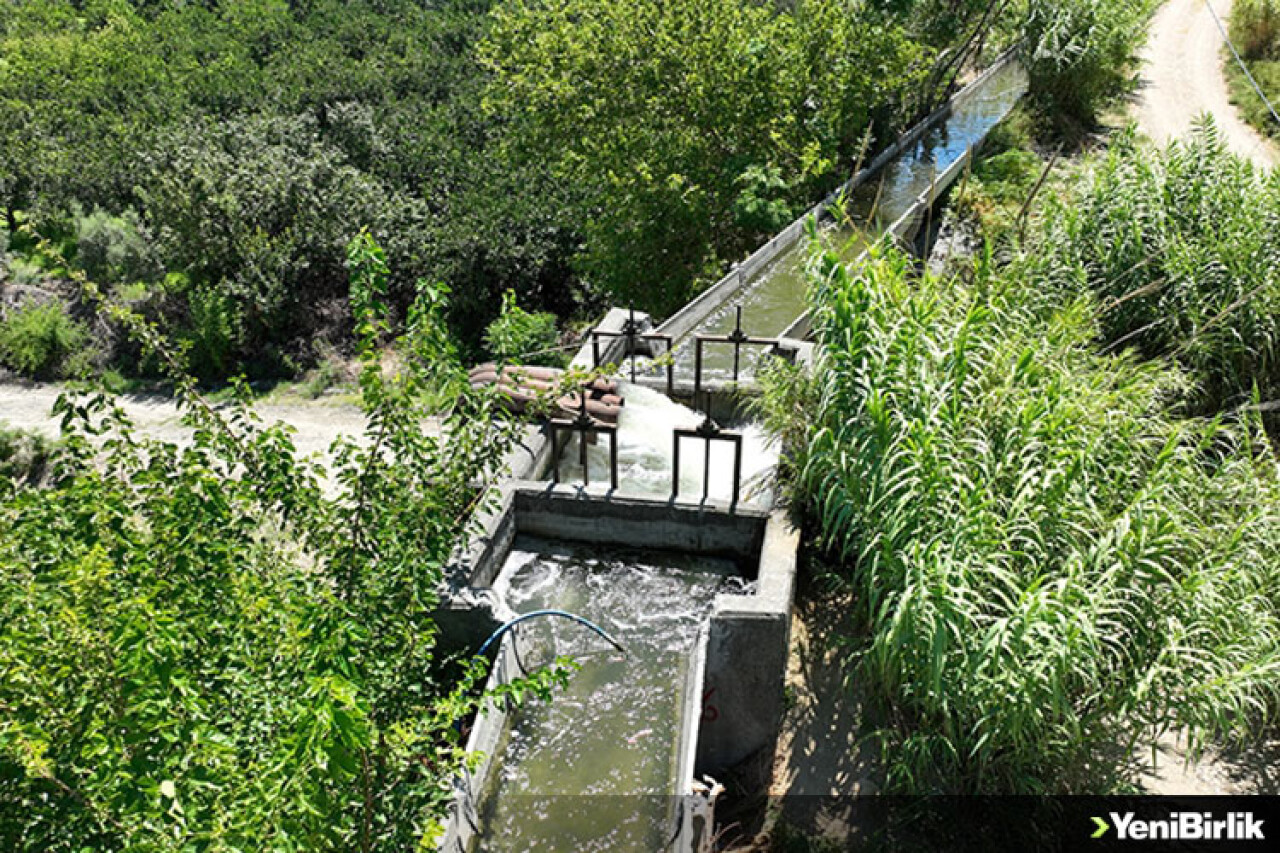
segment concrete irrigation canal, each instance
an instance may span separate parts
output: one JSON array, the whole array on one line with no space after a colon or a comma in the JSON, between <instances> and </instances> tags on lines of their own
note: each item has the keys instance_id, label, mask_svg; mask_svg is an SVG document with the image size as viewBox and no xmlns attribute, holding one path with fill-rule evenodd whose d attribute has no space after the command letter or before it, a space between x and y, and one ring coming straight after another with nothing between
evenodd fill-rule
<instances>
[{"instance_id":1,"label":"concrete irrigation canal","mask_svg":"<svg viewBox=\"0 0 1280 853\"><path fill-rule=\"evenodd\" d=\"M557 400L554 419L529 433L482 529L455 563L439 625L458 650L476 651L489 637L500 636L489 686L496 686L567 655L580 666L553 702L489 707L478 715L467 744L479 763L461 778L441 850L500 853L531 851L709 851L714 830L715 777L776 742L781 717L799 536L773 498L777 449L722 394L713 413L711 393L733 382L742 393L764 353L812 363L804 301L805 220L798 220L719 283L655 330L644 315L614 308L595 329L574 363L580 367L622 363L619 380L593 383ZM947 187L965 170L974 149L1025 92L1025 75L1007 59L996 65L872 163L840 191L848 218L830 216L831 199L810 212L825 239L856 263L869 237L909 238ZM472 381L500 384L518 407L555 377L481 366ZM640 356L673 353L656 369ZM513 619L549 612L566 618Z\"/></svg>"},{"instance_id":2,"label":"concrete irrigation canal","mask_svg":"<svg viewBox=\"0 0 1280 853\"><path fill-rule=\"evenodd\" d=\"M780 341L802 339L808 332L805 299L805 268L810 255L804 225L811 218L818 220L822 241L854 263L868 243L888 234L905 241L912 238L939 197L959 178L971 161L972 152L1012 109L1026 91L1027 79L1022 67L1007 59L996 64L810 212L777 235L706 292L655 329L649 353L664 353L668 339L674 349L674 387L687 395L704 385L717 387L734 380L749 381L754 363ZM657 387L661 379L651 372L644 381ZM735 348L733 339L745 337L753 342ZM739 376L734 373L735 349L739 351Z\"/></svg>"}]
</instances>

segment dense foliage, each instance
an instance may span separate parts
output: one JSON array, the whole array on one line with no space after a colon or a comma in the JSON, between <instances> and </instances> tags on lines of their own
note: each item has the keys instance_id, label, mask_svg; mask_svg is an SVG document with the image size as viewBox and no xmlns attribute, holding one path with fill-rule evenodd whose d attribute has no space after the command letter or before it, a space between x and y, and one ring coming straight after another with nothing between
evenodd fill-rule
<instances>
[{"instance_id":1,"label":"dense foliage","mask_svg":"<svg viewBox=\"0 0 1280 853\"><path fill-rule=\"evenodd\" d=\"M1261 132L1280 139L1280 122L1273 113L1273 109L1280 110L1280 3L1275 0L1239 0L1232 5L1229 27L1230 37L1240 52L1253 81L1249 79L1234 60L1227 62L1225 66L1231 86L1232 99L1246 119ZM1258 95L1253 83L1259 86L1270 104Z\"/></svg>"},{"instance_id":2,"label":"dense foliage","mask_svg":"<svg viewBox=\"0 0 1280 853\"><path fill-rule=\"evenodd\" d=\"M1263 372L1263 361L1238 362L1242 339L1267 348L1270 335L1250 336L1276 309L1259 300L1275 266L1249 254L1262 243L1274 249L1276 205L1246 166L1222 154L1210 135L1152 158L1122 142L1001 267L987 255L955 276L920 275L906 257L886 249L854 273L830 255L814 271L815 328L825 351L811 381L784 369L773 375L763 409L794 450L790 464L798 502L814 526L833 582L848 595L849 623L842 627L861 687L872 700L892 789L971 792L1098 791L1123 782L1133 751L1167 731L1188 731L1193 742L1255 735L1280 716L1280 491L1276 459L1252 409L1207 420L1187 418L1182 402L1206 377ZM1114 343L1118 302L1111 293L1169 301L1127 310L1148 312L1168 343L1140 354ZM1152 186L1125 204L1126 175L1141 171ZM1208 322L1226 311L1233 317L1216 343ZM1157 243L1133 252L1147 228ZM1070 261L1085 248L1091 260Z\"/></svg>"},{"instance_id":3,"label":"dense foliage","mask_svg":"<svg viewBox=\"0 0 1280 853\"><path fill-rule=\"evenodd\" d=\"M281 0L164 4L123 0L5 0L0 5L0 205L14 233L24 214L97 279L120 286L145 285L135 307L208 350L192 367L210 379L244 367L257 374L290 373L324 346L350 348L343 247L364 226L378 236L393 261L390 302L402 312L414 298L413 282L424 276L452 285L451 326L474 345L507 288L534 306L569 314L582 291L567 265L576 243L559 212L561 189L550 184L536 164L518 170L491 151L491 138L500 128L480 114L480 75L471 48L486 26L488 3L480 0L285 3Z\"/></svg>"},{"instance_id":4,"label":"dense foliage","mask_svg":"<svg viewBox=\"0 0 1280 853\"><path fill-rule=\"evenodd\" d=\"M1131 78L1136 50L1145 41L1147 20L1158 4L1155 0L1068 0L1064 2L1046 3L1026 2L1025 37L1021 52L1031 78L1031 93L1055 120L1062 124L1076 122L1091 125L1096 121L1099 111L1127 87Z\"/></svg>"},{"instance_id":5,"label":"dense foliage","mask_svg":"<svg viewBox=\"0 0 1280 853\"><path fill-rule=\"evenodd\" d=\"M835 0L804 0L784 14L775 6L728 0L693 3L657 3L650 0L529 0L499 5L481 56L493 73L487 104L517 122L518 155L553 162L555 170L581 189L579 213L586 242L583 264L591 276L626 301L642 297L660 313L684 303L697 276L716 270L717 253L747 251L786 222L849 165L872 118L892 128L909 96L923 80L922 50L897 23L864 6Z\"/></svg>"},{"instance_id":6,"label":"dense foliage","mask_svg":"<svg viewBox=\"0 0 1280 853\"><path fill-rule=\"evenodd\" d=\"M1280 59L1280 4L1273 0L1240 0L1233 4L1231 12L1231 35L1237 47L1247 59Z\"/></svg>"},{"instance_id":7,"label":"dense foliage","mask_svg":"<svg viewBox=\"0 0 1280 853\"><path fill-rule=\"evenodd\" d=\"M326 474L297 455L286 427L261 427L241 405L215 411L175 373L195 436L187 447L137 437L125 417L104 398L60 400L66 438L48 488L27 488L0 477L0 846L7 850L408 850L430 835L462 757L454 724L475 704L480 666L446 671L432 618L444 565L480 499L479 488L500 466L511 435L492 418L492 400L466 391L446 423L448 446L423 429L422 389L466 382L443 331L441 291L423 287L410 316L401 371L384 377L380 354L388 272L381 250L366 237L352 245L353 293L368 430L361 440L342 441ZM117 309L117 318L154 344L154 330ZM544 693L556 673L545 673L529 686Z\"/></svg>"},{"instance_id":8,"label":"dense foliage","mask_svg":"<svg viewBox=\"0 0 1280 853\"><path fill-rule=\"evenodd\" d=\"M1052 205L1043 218L1048 225L1035 268L1037 279L1063 293L1090 288L1100 303L1100 329L1104 342L1112 349L1134 348L1146 356L1174 358L1190 370L1197 383L1190 401L1198 412L1215 412L1246 405L1257 392L1266 402L1280 397L1280 174L1261 172L1244 159L1229 154L1213 125L1207 121L1192 137L1161 152L1146 151L1127 133L1114 140L1109 153L1081 174L1076 192Z\"/></svg>"},{"instance_id":9,"label":"dense foliage","mask_svg":"<svg viewBox=\"0 0 1280 853\"><path fill-rule=\"evenodd\" d=\"M451 287L450 325L471 356L483 349L483 333L509 289L527 310L572 318L611 298L663 313L848 173L868 130L881 141L938 99L978 48L1010 36L1008 4L991 0L821 0L766 5L745 0L491 3L486 0L342 0L161 3L144 0L3 0L0 10L0 202L19 257L9 264L9 279L62 272L16 233L25 218L80 266L192 346L194 371L212 381L246 368L252 375L294 374L323 353L349 351L351 322L343 268L343 246L363 226L380 239L392 262L389 303L403 313L421 276ZM158 369L123 342L115 361L133 368Z\"/></svg>"}]
</instances>

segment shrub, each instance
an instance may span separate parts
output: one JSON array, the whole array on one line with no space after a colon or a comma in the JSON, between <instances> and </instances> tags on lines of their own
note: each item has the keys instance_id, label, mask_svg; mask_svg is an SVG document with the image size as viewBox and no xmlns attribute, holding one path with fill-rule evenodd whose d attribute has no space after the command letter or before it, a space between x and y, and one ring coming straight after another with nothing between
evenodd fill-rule
<instances>
[{"instance_id":1,"label":"shrub","mask_svg":"<svg viewBox=\"0 0 1280 853\"><path fill-rule=\"evenodd\" d=\"M199 380L212 381L227 376L233 364L240 326L240 315L233 300L212 287L193 287L186 293L187 319L176 336L186 349L189 369Z\"/></svg>"},{"instance_id":2,"label":"shrub","mask_svg":"<svg viewBox=\"0 0 1280 853\"><path fill-rule=\"evenodd\" d=\"M33 260L17 255L9 257L7 271L9 280L13 283L22 286L39 286L46 278L46 274L43 268Z\"/></svg>"},{"instance_id":3,"label":"shrub","mask_svg":"<svg viewBox=\"0 0 1280 853\"><path fill-rule=\"evenodd\" d=\"M957 197L954 210L959 216L972 218L991 244L998 247L1006 244L1017 224L1017 219L1044 166L1043 162L1034 152L1023 149L1010 149L981 159L975 167L961 195Z\"/></svg>"},{"instance_id":4,"label":"shrub","mask_svg":"<svg viewBox=\"0 0 1280 853\"><path fill-rule=\"evenodd\" d=\"M309 399L317 399L340 382L341 367L333 359L327 358L322 360L308 372L298 387L301 395Z\"/></svg>"},{"instance_id":5,"label":"shrub","mask_svg":"<svg viewBox=\"0 0 1280 853\"><path fill-rule=\"evenodd\" d=\"M96 207L89 215L77 214L74 221L78 262L90 277L104 284L134 282L154 279L160 273L152 248L139 218L133 210L126 210L122 216L114 216Z\"/></svg>"},{"instance_id":6,"label":"shrub","mask_svg":"<svg viewBox=\"0 0 1280 853\"><path fill-rule=\"evenodd\" d=\"M1276 0L1237 0L1232 7L1230 23L1231 36L1245 58L1253 60L1264 59L1280 59L1280 2Z\"/></svg>"},{"instance_id":7,"label":"shrub","mask_svg":"<svg viewBox=\"0 0 1280 853\"><path fill-rule=\"evenodd\" d=\"M484 337L485 346L491 356L501 361L544 366L563 366L567 360L560 346L555 315L548 313L529 313L517 305L514 292L509 291L504 295L501 313L487 328Z\"/></svg>"},{"instance_id":8,"label":"shrub","mask_svg":"<svg viewBox=\"0 0 1280 853\"><path fill-rule=\"evenodd\" d=\"M1033 2L1028 4L1023 46L1023 59L1030 76L1032 94L1057 121L1072 120L1090 125L1095 122L1099 109L1110 99L1123 92L1130 78L1129 72L1136 52L1145 39L1147 18L1154 6L1153 0L1067 0L1055 3Z\"/></svg>"},{"instance_id":9,"label":"shrub","mask_svg":"<svg viewBox=\"0 0 1280 853\"><path fill-rule=\"evenodd\" d=\"M82 372L85 365L84 352L89 340L88 331L83 325L72 319L62 303L54 301L41 304L30 303L0 321L0 363L27 377L38 379L52 379Z\"/></svg>"},{"instance_id":10,"label":"shrub","mask_svg":"<svg viewBox=\"0 0 1280 853\"><path fill-rule=\"evenodd\" d=\"M0 479L6 479L22 484L37 484L44 478L53 449L53 443L37 433L24 430L9 429L0 424Z\"/></svg>"}]
</instances>

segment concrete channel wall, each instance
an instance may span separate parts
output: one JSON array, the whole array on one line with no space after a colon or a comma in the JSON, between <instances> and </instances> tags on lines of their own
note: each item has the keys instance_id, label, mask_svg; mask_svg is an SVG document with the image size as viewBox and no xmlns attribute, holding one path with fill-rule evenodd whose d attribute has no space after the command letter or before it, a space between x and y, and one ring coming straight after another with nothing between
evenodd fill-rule
<instances>
[{"instance_id":1,"label":"concrete channel wall","mask_svg":"<svg viewBox=\"0 0 1280 853\"><path fill-rule=\"evenodd\" d=\"M503 750L507 732L508 709L499 704L480 711L466 745L467 753L480 756L479 764L473 769L464 768L454 782L455 795L445 833L438 844L438 849L444 853L469 853L480 833L482 824L479 809L483 806L482 793L496 767L497 757ZM520 658L529 651L522 647L524 641L518 631L512 631L505 636L487 682L489 689L509 682L525 674Z\"/></svg>"},{"instance_id":2,"label":"concrete channel wall","mask_svg":"<svg viewBox=\"0 0 1280 853\"><path fill-rule=\"evenodd\" d=\"M697 776L721 772L743 758L775 744L782 709L799 537L782 512L714 503L690 504L616 496L601 490L513 480L499 488L493 510L482 520L482 527L453 569L455 579L466 578L466 587L454 586L439 621L442 633L465 637L476 645L514 614L487 589L497 580L518 533L558 540L723 557L734 560L757 582L753 594L719 596L695 646L683 692L683 707L676 749L673 809L674 843L667 849L687 853L708 849L714 823L709 801L694 790ZM494 705L479 714L467 744L468 751L484 755L477 768L455 779L455 796L446 830L438 849L454 853L472 850L481 829L480 814L510 728L509 709ZM521 674L521 630L517 628L505 634L488 684L492 688Z\"/></svg>"},{"instance_id":3,"label":"concrete channel wall","mask_svg":"<svg viewBox=\"0 0 1280 853\"><path fill-rule=\"evenodd\" d=\"M519 532L543 538L731 558L741 564L753 561L763 542L768 512L743 505L730 513L724 504L699 505L611 495L601 489L583 490L575 486L552 487L544 483L518 485L514 495L516 526Z\"/></svg>"},{"instance_id":4,"label":"concrete channel wall","mask_svg":"<svg viewBox=\"0 0 1280 853\"><path fill-rule=\"evenodd\" d=\"M671 335L678 341L689 334L749 284L760 271L801 238L810 219L820 221L830 217L830 207L842 196L847 195L871 179L889 163L917 142L924 134L950 115L955 105L979 88L993 75L1015 59L1015 52L1011 50L1002 55L976 79L901 137L846 182L776 235L714 285L706 290L659 326L657 332ZM932 205L962 170L947 169L935 183L928 205ZM780 337L803 337L792 332L802 325L797 322ZM920 218L922 211L914 208L905 218ZM969 154L961 158L967 165Z\"/></svg>"},{"instance_id":5,"label":"concrete channel wall","mask_svg":"<svg viewBox=\"0 0 1280 853\"><path fill-rule=\"evenodd\" d=\"M719 775L761 750L773 751L784 709L783 681L788 661L791 619L800 535L783 512L775 512L768 520L758 562L757 588L752 595L723 595L717 598L711 619L703 691L702 727L697 744L697 766L699 774Z\"/></svg>"}]
</instances>

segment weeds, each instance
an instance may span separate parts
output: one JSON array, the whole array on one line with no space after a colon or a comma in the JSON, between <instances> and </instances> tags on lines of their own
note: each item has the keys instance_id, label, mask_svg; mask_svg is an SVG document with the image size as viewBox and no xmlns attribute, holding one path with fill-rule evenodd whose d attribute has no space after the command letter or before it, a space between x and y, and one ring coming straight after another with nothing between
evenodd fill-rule
<instances>
[{"instance_id":1,"label":"weeds","mask_svg":"<svg viewBox=\"0 0 1280 853\"><path fill-rule=\"evenodd\" d=\"M85 349L89 336L84 326L71 318L66 309L60 302L52 301L41 304L31 303L15 311L0 321L0 363L24 376L39 379L48 379L85 375L91 368L90 357Z\"/></svg>"},{"instance_id":2,"label":"weeds","mask_svg":"<svg viewBox=\"0 0 1280 853\"><path fill-rule=\"evenodd\" d=\"M1111 349L1133 349L1148 357L1173 357L1192 372L1197 382L1189 399L1194 411L1208 414L1250 404L1256 387L1266 401L1280 394L1280 194L1280 179L1257 172L1249 162L1228 153L1213 123L1207 118L1188 141L1154 154L1140 148L1131 132L1120 135L1107 156L1083 172L1078 190L1045 212L1046 232L1035 247L1024 274L1039 279L1061 295L1089 288L1100 301L1100 334Z\"/></svg>"}]
</instances>

